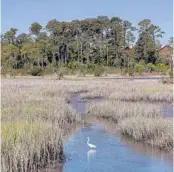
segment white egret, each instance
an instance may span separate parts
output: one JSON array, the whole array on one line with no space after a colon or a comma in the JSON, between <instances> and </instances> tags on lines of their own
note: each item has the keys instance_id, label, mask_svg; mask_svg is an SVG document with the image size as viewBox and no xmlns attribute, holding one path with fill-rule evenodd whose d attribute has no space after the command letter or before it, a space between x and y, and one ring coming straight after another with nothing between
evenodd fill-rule
<instances>
[{"instance_id":1,"label":"white egret","mask_svg":"<svg viewBox=\"0 0 174 172\"><path fill-rule=\"evenodd\" d=\"M87 137L88 141L87 139L87 145L91 148L96 148L96 146L92 144L89 143L89 139L90 141L89 137Z\"/></svg>"}]
</instances>

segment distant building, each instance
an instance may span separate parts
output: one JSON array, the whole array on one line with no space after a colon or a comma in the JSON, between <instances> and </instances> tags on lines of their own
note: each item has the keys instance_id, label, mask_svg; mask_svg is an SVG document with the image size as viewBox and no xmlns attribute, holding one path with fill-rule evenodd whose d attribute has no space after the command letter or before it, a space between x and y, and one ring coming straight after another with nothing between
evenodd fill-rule
<instances>
[{"instance_id":1,"label":"distant building","mask_svg":"<svg viewBox=\"0 0 174 172\"><path fill-rule=\"evenodd\" d=\"M169 50L170 46L168 45L166 45L162 47L159 51L159 55L162 57L167 57L168 53L169 55Z\"/></svg>"}]
</instances>

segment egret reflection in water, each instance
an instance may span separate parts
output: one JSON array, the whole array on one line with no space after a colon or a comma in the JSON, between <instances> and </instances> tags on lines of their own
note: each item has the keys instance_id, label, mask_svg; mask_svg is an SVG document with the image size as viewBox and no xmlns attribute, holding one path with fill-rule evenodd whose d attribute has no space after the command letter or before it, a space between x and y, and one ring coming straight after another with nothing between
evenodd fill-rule
<instances>
[{"instance_id":1,"label":"egret reflection in water","mask_svg":"<svg viewBox=\"0 0 174 172\"><path fill-rule=\"evenodd\" d=\"M115 135L115 129L114 131L111 123L106 124L102 122L101 124L99 120L95 123L94 119L91 119L91 124L85 122L82 128L72 136L73 140L69 138L64 144L64 152L70 159L64 163L63 172L94 172L98 171L107 172L117 172L115 171L122 172L136 172L134 171L143 172L147 171L150 172L172 172L173 166L167 162L163 161L159 156L155 157L153 156L154 152L149 154L145 154L144 151L138 151L137 147L134 143L130 144L127 140L122 140L120 136ZM93 144L96 144L97 148L96 150L94 149L90 149L86 143L86 137L90 136L92 140L91 140ZM106 130L112 132L107 132L104 130L106 125L107 125ZM142 145L142 148L145 148L145 145ZM132 149L134 145L136 149ZM79 103L77 102L73 102L74 104ZM115 123L113 125L115 128ZM98 152L95 151L97 150L98 148Z\"/></svg>"},{"instance_id":2,"label":"egret reflection in water","mask_svg":"<svg viewBox=\"0 0 174 172\"><path fill-rule=\"evenodd\" d=\"M96 150L92 149L90 149L87 153L87 157L88 161L89 161L95 158L96 154Z\"/></svg>"}]
</instances>

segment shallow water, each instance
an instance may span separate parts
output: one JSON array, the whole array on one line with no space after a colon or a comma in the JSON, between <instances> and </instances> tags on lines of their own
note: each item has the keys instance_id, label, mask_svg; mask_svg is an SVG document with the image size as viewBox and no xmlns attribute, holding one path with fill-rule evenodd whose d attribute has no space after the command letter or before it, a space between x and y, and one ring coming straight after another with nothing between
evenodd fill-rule
<instances>
[{"instance_id":1,"label":"shallow water","mask_svg":"<svg viewBox=\"0 0 174 172\"><path fill-rule=\"evenodd\" d=\"M94 172L98 171L102 172L115 172L116 170L120 172L136 172L134 171L141 172L172 172L172 165L169 163L164 161L159 158L154 157L134 151L131 147L127 146L127 144L121 143L119 138L114 135L104 132L103 125L96 125L88 126L84 126L78 133L70 138L69 139L64 146L64 151L68 158L67 162L64 164L63 171L66 172ZM86 143L87 139L86 136L90 136L91 142L97 146L96 150L89 149Z\"/></svg>"},{"instance_id":2,"label":"shallow water","mask_svg":"<svg viewBox=\"0 0 174 172\"><path fill-rule=\"evenodd\" d=\"M96 124L94 120L93 123L88 123L84 124L80 130L79 130L66 141L64 145L64 152L67 156L67 160L64 165L63 172L117 172L115 171L122 172L172 172L172 163L168 161L164 158L166 156L155 156L151 153L147 153L147 151L138 151L135 149L136 145L134 143L132 147L132 145L126 142L128 141L122 139L115 134L110 133L103 124L97 123ZM73 95L71 99L72 107L78 110L82 114L84 114L85 108L85 104L78 95ZM90 138L90 143L94 144L97 146L96 150L91 150L87 145L87 139L88 135ZM160 155L164 155L161 152Z\"/></svg>"}]
</instances>

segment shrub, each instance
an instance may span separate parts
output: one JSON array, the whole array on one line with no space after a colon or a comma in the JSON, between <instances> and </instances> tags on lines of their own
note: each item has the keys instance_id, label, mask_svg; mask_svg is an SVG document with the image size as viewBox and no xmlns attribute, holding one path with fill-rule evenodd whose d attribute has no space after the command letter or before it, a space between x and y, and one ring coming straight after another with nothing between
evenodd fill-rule
<instances>
[{"instance_id":1,"label":"shrub","mask_svg":"<svg viewBox=\"0 0 174 172\"><path fill-rule=\"evenodd\" d=\"M90 62L87 66L88 72L90 73L94 73L95 71L95 64L91 63Z\"/></svg>"},{"instance_id":2,"label":"shrub","mask_svg":"<svg viewBox=\"0 0 174 172\"><path fill-rule=\"evenodd\" d=\"M128 72L129 74L129 76L133 76L134 75L134 71L133 67L130 67Z\"/></svg>"},{"instance_id":3,"label":"shrub","mask_svg":"<svg viewBox=\"0 0 174 172\"><path fill-rule=\"evenodd\" d=\"M156 61L155 63L158 64L162 63L166 65L170 64L169 63L168 59L165 57L159 56Z\"/></svg>"},{"instance_id":4,"label":"shrub","mask_svg":"<svg viewBox=\"0 0 174 172\"><path fill-rule=\"evenodd\" d=\"M139 62L139 64L140 64L144 66L145 66L145 61L141 59Z\"/></svg>"},{"instance_id":5,"label":"shrub","mask_svg":"<svg viewBox=\"0 0 174 172\"><path fill-rule=\"evenodd\" d=\"M97 76L102 76L102 75L105 71L103 66L99 65L96 65L95 67L94 76L99 77Z\"/></svg>"},{"instance_id":6,"label":"shrub","mask_svg":"<svg viewBox=\"0 0 174 172\"><path fill-rule=\"evenodd\" d=\"M162 63L160 63L155 66L155 71L158 72L162 72L163 74L167 74L166 73L168 69L168 66Z\"/></svg>"},{"instance_id":7,"label":"shrub","mask_svg":"<svg viewBox=\"0 0 174 172\"><path fill-rule=\"evenodd\" d=\"M79 64L79 68L77 74L80 75L85 76L87 73L87 66L84 64Z\"/></svg>"},{"instance_id":8,"label":"shrub","mask_svg":"<svg viewBox=\"0 0 174 172\"><path fill-rule=\"evenodd\" d=\"M41 76L42 74L42 68L40 67L33 67L33 68L29 70L29 74L33 75L34 76Z\"/></svg>"},{"instance_id":9,"label":"shrub","mask_svg":"<svg viewBox=\"0 0 174 172\"><path fill-rule=\"evenodd\" d=\"M128 72L129 76L133 76L134 74L134 61L135 60L131 59L128 65L129 65L129 67Z\"/></svg>"},{"instance_id":10,"label":"shrub","mask_svg":"<svg viewBox=\"0 0 174 172\"><path fill-rule=\"evenodd\" d=\"M146 66L147 70L150 72L154 71L155 69L155 65L151 64L153 63L148 63Z\"/></svg>"},{"instance_id":11,"label":"shrub","mask_svg":"<svg viewBox=\"0 0 174 172\"><path fill-rule=\"evenodd\" d=\"M143 64L139 63L135 65L135 69L137 73L142 74L145 70L145 66Z\"/></svg>"},{"instance_id":12,"label":"shrub","mask_svg":"<svg viewBox=\"0 0 174 172\"><path fill-rule=\"evenodd\" d=\"M69 62L68 64L68 68L72 70L73 71L74 71L78 68L79 64L78 62Z\"/></svg>"}]
</instances>

